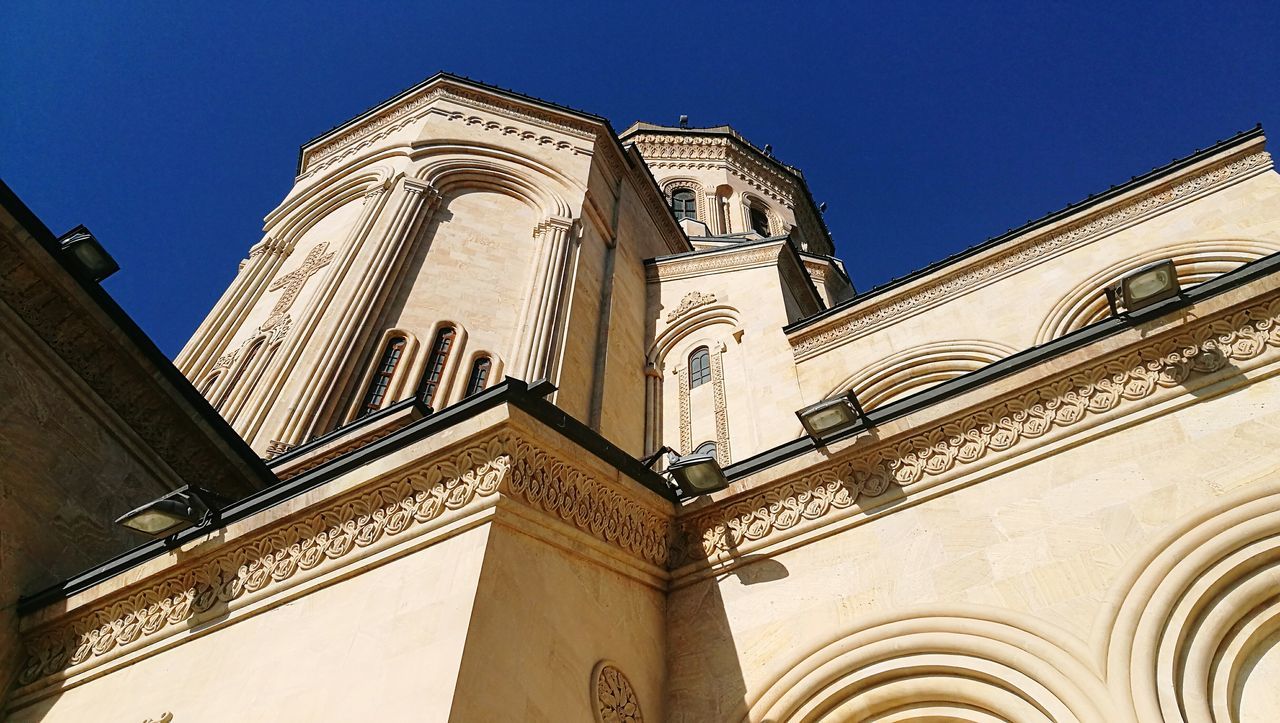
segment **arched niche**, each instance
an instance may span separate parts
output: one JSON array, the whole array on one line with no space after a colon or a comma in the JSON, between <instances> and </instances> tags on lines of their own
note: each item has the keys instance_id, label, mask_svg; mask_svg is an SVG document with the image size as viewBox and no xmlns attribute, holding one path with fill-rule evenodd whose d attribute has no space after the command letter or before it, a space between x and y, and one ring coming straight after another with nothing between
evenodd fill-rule
<instances>
[{"instance_id":1,"label":"arched niche","mask_svg":"<svg viewBox=\"0 0 1280 723\"><path fill-rule=\"evenodd\" d=\"M864 408L869 410L978 369L1014 353L1012 348L998 343L972 340L957 340L920 345L893 354L867 366L844 380L828 391L827 398L852 390Z\"/></svg>"},{"instance_id":2,"label":"arched niche","mask_svg":"<svg viewBox=\"0 0 1280 723\"><path fill-rule=\"evenodd\" d=\"M1150 263L1168 259L1174 262L1179 282L1184 289L1206 281L1240 266L1280 250L1280 243L1262 240L1221 239L1190 242L1156 248L1124 259L1094 273L1067 291L1055 304L1037 331L1036 344L1047 342L1106 318L1110 313L1104 290L1130 272Z\"/></svg>"}]
</instances>

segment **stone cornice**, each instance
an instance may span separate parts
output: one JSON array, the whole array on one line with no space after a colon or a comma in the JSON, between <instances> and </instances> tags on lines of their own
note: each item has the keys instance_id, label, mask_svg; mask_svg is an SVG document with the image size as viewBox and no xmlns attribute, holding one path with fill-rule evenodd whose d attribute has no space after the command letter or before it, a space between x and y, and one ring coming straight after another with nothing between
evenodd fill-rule
<instances>
[{"instance_id":1,"label":"stone cornice","mask_svg":"<svg viewBox=\"0 0 1280 723\"><path fill-rule=\"evenodd\" d=\"M648 284L711 273L776 264L783 241L760 245L753 245L743 248L733 248L689 255L684 257L655 260L646 262L646 277Z\"/></svg>"},{"instance_id":2,"label":"stone cornice","mask_svg":"<svg viewBox=\"0 0 1280 723\"><path fill-rule=\"evenodd\" d=\"M744 150L732 136L710 136L658 134L643 133L628 137L628 141L633 142L650 167L657 169L690 170L719 168L727 166L745 180L757 191L790 208L798 204L797 180L755 157L756 150Z\"/></svg>"},{"instance_id":3,"label":"stone cornice","mask_svg":"<svg viewBox=\"0 0 1280 723\"><path fill-rule=\"evenodd\" d=\"M1241 178L1257 174L1271 168L1271 156L1260 149L1260 143L1251 145L1206 167L1201 167L1195 175L1177 178L1119 202L1040 233L1031 233L995 252L940 269L932 275L816 324L798 330L788 335L796 360L803 360L859 338L863 335L1023 269L1029 265L1092 241L1100 235L1133 223Z\"/></svg>"},{"instance_id":4,"label":"stone cornice","mask_svg":"<svg viewBox=\"0 0 1280 723\"><path fill-rule=\"evenodd\" d=\"M537 434L508 426L481 434L446 451L283 518L273 520L268 509L261 528L100 598L86 600L67 613L39 613L24 637L26 652L14 700L38 698L50 685L143 650L207 622L268 599L276 599L292 588L423 536L493 507L498 497L513 500L606 545L651 574L666 568L673 508L668 503L599 471L577 454L560 453L533 439Z\"/></svg>"},{"instance_id":5,"label":"stone cornice","mask_svg":"<svg viewBox=\"0 0 1280 723\"><path fill-rule=\"evenodd\" d=\"M482 92L446 78L438 78L408 92L376 109L366 118L349 123L325 136L304 146L300 160L299 176L306 176L333 163L339 152L371 137L383 137L418 118L435 100L446 99L478 109L492 112L583 139L592 139L604 126L571 115L542 108L530 101L519 101L495 92Z\"/></svg>"},{"instance_id":6,"label":"stone cornice","mask_svg":"<svg viewBox=\"0 0 1280 723\"><path fill-rule=\"evenodd\" d=\"M997 396L989 406L919 426L905 426L905 433L851 448L830 461L688 512L680 521L672 557L673 567L736 557L855 513L860 501L898 488L909 494L1041 447L1050 440L1078 434L1120 414L1136 411L1158 403L1157 395L1177 396L1177 387L1200 386L1228 368L1274 361L1280 351L1280 292L1272 288L1245 306L1210 314L1200 320L1159 333L1097 361L1043 377L1038 383L1008 396Z\"/></svg>"}]
</instances>

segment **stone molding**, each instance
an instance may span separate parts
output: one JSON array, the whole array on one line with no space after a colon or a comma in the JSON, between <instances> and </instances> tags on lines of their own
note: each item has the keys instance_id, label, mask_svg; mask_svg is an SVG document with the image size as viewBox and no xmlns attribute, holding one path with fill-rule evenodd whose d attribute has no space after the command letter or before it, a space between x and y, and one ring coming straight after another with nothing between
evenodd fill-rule
<instances>
[{"instance_id":1,"label":"stone molding","mask_svg":"<svg viewBox=\"0 0 1280 723\"><path fill-rule=\"evenodd\" d=\"M705 293L693 291L686 294L681 300L678 305L667 314L666 319L667 323L672 323L698 307L713 303L717 300L715 295L711 293Z\"/></svg>"},{"instance_id":2,"label":"stone molding","mask_svg":"<svg viewBox=\"0 0 1280 723\"><path fill-rule=\"evenodd\" d=\"M38 624L24 635L26 655L16 680L19 686L32 686L49 677L75 675L206 620L301 583L305 573L330 571L368 556L364 550L399 537L410 538L441 527L446 512L463 510L498 494L520 501L655 567L665 567L669 548L670 518L653 503L507 430L476 440L459 449L308 510L299 517L229 543L224 549L61 618Z\"/></svg>"},{"instance_id":3,"label":"stone molding","mask_svg":"<svg viewBox=\"0 0 1280 723\"><path fill-rule=\"evenodd\" d=\"M651 134L641 133L630 138L652 169L705 170L722 168L726 165L746 181L751 187L790 208L795 206L798 189L794 179L754 157L755 150L748 152L739 147L737 139L727 136L714 136Z\"/></svg>"},{"instance_id":4,"label":"stone molding","mask_svg":"<svg viewBox=\"0 0 1280 723\"><path fill-rule=\"evenodd\" d=\"M1217 165L1193 177L1151 190L1115 208L1088 215L1073 222L1066 228L1022 239L1000 254L977 263L966 264L950 272L942 272L920 284L854 309L831 320L797 332L789 337L796 360L802 360L849 342L874 329L925 309L1023 268L1046 257L1089 242L1097 235L1135 221L1175 203L1242 177L1271 167L1271 155L1264 151L1226 158Z\"/></svg>"},{"instance_id":5,"label":"stone molding","mask_svg":"<svg viewBox=\"0 0 1280 723\"><path fill-rule=\"evenodd\" d=\"M657 281L667 281L705 273L740 269L763 265L776 261L779 254L779 245L771 244L762 248L754 249L711 252L707 254L695 254L686 259L672 259L646 265L646 280L650 283Z\"/></svg>"},{"instance_id":6,"label":"stone molding","mask_svg":"<svg viewBox=\"0 0 1280 723\"><path fill-rule=\"evenodd\" d=\"M1146 346L1113 354L1107 360L1056 375L1021 393L1003 399L993 406L927 426L923 431L896 439L718 504L681 519L672 556L673 567L741 551L742 546L780 538L796 527L854 507L862 497L881 495L892 487L910 488L959 470L971 471L991 463L990 456L1014 451L1020 444L1108 415L1122 407L1146 402L1156 393L1220 371L1230 365L1280 350L1280 294L1271 291L1250 307L1183 327Z\"/></svg>"},{"instance_id":7,"label":"stone molding","mask_svg":"<svg viewBox=\"0 0 1280 723\"><path fill-rule=\"evenodd\" d=\"M593 138L599 129L596 125L525 104L503 99L499 96L479 92L445 81L430 84L402 99L379 113L313 148L303 150L302 177L309 176L348 154L337 154L339 150L348 149L364 138L371 143L386 137L419 118L413 114L442 98L484 110L496 112L527 122L584 138Z\"/></svg>"}]
</instances>

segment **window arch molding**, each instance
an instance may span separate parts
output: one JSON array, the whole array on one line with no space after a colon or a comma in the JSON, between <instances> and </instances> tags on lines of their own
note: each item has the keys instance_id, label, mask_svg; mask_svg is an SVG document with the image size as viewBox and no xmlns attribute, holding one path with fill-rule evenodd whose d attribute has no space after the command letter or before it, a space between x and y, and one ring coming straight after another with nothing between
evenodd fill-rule
<instances>
[{"instance_id":1,"label":"window arch molding","mask_svg":"<svg viewBox=\"0 0 1280 723\"><path fill-rule=\"evenodd\" d=\"M707 206L707 194L702 184L690 177L676 177L666 179L662 182L660 187L669 207L677 190L686 189L693 193L696 207L696 220L709 225L709 214Z\"/></svg>"},{"instance_id":2,"label":"window arch molding","mask_svg":"<svg viewBox=\"0 0 1280 723\"><path fill-rule=\"evenodd\" d=\"M421 368L423 363L420 352L420 342L416 335L404 328L397 327L384 330L370 349L363 370L357 380L345 419L347 423L362 416L364 399L381 362L386 349L394 338L403 338L405 343L381 405L383 407L407 397L411 392L412 380L417 379L415 371Z\"/></svg>"},{"instance_id":3,"label":"window arch molding","mask_svg":"<svg viewBox=\"0 0 1280 723\"><path fill-rule=\"evenodd\" d=\"M664 373L666 369L668 356L675 354L682 360L698 346L720 344L719 338L730 338L741 330L737 309L726 304L716 303L699 308L670 325L657 335L646 356L645 431L645 442L646 454L651 454L662 445L664 410Z\"/></svg>"},{"instance_id":4,"label":"window arch molding","mask_svg":"<svg viewBox=\"0 0 1280 723\"><path fill-rule=\"evenodd\" d=\"M489 368L487 377L481 390L491 387L502 379L505 365L502 359L496 354L487 350L480 349L461 355L465 357L458 365L459 383L455 392L450 398L450 403L455 403L467 398L468 387L471 381L471 377L476 363L482 359L489 359Z\"/></svg>"},{"instance_id":5,"label":"window arch molding","mask_svg":"<svg viewBox=\"0 0 1280 723\"><path fill-rule=\"evenodd\" d=\"M1249 262L1280 250L1280 244L1263 240L1224 239L1195 241L1159 247L1125 258L1094 273L1066 292L1054 305L1037 331L1035 344L1047 342L1106 318L1110 314L1104 290L1128 273L1152 262L1169 259L1174 262L1179 282L1184 288L1201 283Z\"/></svg>"},{"instance_id":6,"label":"window arch molding","mask_svg":"<svg viewBox=\"0 0 1280 723\"><path fill-rule=\"evenodd\" d=\"M744 191L740 193L741 207L741 216L743 225L742 232L755 230L752 224L751 213L753 208L758 209L763 214L768 226L769 233L765 236L776 236L786 233L785 225L772 204L756 194Z\"/></svg>"}]
</instances>

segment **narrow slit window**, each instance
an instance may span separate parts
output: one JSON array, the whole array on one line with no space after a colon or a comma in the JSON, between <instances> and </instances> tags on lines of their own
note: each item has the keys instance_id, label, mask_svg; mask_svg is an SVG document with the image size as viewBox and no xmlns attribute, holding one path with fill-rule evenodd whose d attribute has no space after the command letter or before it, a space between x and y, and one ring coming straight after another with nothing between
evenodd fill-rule
<instances>
[{"instance_id":1,"label":"narrow slit window","mask_svg":"<svg viewBox=\"0 0 1280 723\"><path fill-rule=\"evenodd\" d=\"M696 199L694 192L686 188L681 188L675 190L672 194L672 210L677 220L688 219L697 220Z\"/></svg>"},{"instance_id":2,"label":"narrow slit window","mask_svg":"<svg viewBox=\"0 0 1280 723\"><path fill-rule=\"evenodd\" d=\"M711 376L709 351L707 347L700 347L690 354L689 361L689 385L691 389L699 386L710 380Z\"/></svg>"},{"instance_id":3,"label":"narrow slit window","mask_svg":"<svg viewBox=\"0 0 1280 723\"><path fill-rule=\"evenodd\" d=\"M475 360L472 366L466 387L465 396L469 397L482 391L486 388L491 366L491 360L487 357L480 357Z\"/></svg>"},{"instance_id":4,"label":"narrow slit window","mask_svg":"<svg viewBox=\"0 0 1280 723\"><path fill-rule=\"evenodd\" d=\"M437 334L428 360L420 390L420 397L426 405L435 408L433 401L441 380L442 373L452 347L456 334L453 327L444 327Z\"/></svg>"},{"instance_id":5,"label":"narrow slit window","mask_svg":"<svg viewBox=\"0 0 1280 723\"><path fill-rule=\"evenodd\" d=\"M387 395L391 381L402 357L406 344L406 339L402 337L392 337L387 343L365 393L359 415L362 417L378 410L382 407Z\"/></svg>"}]
</instances>

